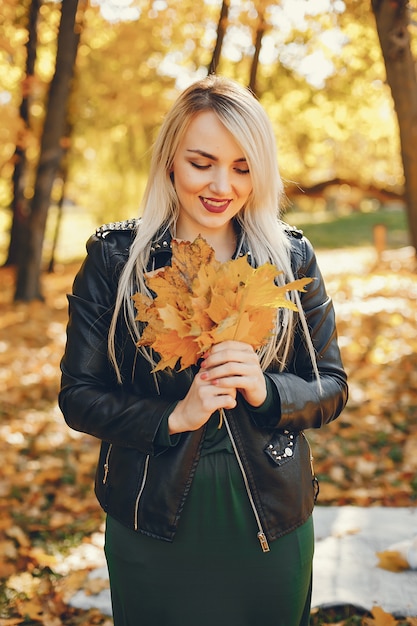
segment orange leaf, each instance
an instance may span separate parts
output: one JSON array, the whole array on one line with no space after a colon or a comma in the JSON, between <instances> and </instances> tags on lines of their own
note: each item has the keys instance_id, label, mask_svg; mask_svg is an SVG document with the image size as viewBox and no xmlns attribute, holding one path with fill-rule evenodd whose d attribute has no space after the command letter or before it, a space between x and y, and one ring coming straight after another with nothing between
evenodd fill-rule
<instances>
[{"instance_id":1,"label":"orange leaf","mask_svg":"<svg viewBox=\"0 0 417 626\"><path fill-rule=\"evenodd\" d=\"M381 607L375 606L371 610L374 619L370 618L364 618L363 622L364 626L395 626L400 623L390 614L386 613Z\"/></svg>"},{"instance_id":2,"label":"orange leaf","mask_svg":"<svg viewBox=\"0 0 417 626\"><path fill-rule=\"evenodd\" d=\"M53 566L57 564L57 556L47 554L42 548L34 547L27 553L36 563L42 567L51 567L53 570Z\"/></svg>"},{"instance_id":3,"label":"orange leaf","mask_svg":"<svg viewBox=\"0 0 417 626\"><path fill-rule=\"evenodd\" d=\"M152 344L153 349L161 355L161 359L153 371L163 370L167 367L174 368L177 362L181 359L181 365L180 369L184 369L193 364L198 360L198 346L195 342L194 338L186 337L180 338L175 331L168 331L158 336Z\"/></svg>"},{"instance_id":4,"label":"orange leaf","mask_svg":"<svg viewBox=\"0 0 417 626\"><path fill-rule=\"evenodd\" d=\"M379 559L378 567L387 570L394 572L398 572L410 569L410 565L408 562L400 552L387 550L388 551L378 552L376 553Z\"/></svg>"}]
</instances>

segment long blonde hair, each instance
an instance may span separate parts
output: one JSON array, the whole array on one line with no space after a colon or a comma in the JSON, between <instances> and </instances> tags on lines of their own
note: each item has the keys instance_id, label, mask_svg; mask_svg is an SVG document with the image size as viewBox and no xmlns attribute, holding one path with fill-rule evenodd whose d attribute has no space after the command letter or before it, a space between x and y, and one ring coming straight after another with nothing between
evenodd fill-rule
<instances>
[{"instance_id":1,"label":"long blonde hair","mask_svg":"<svg viewBox=\"0 0 417 626\"><path fill-rule=\"evenodd\" d=\"M129 257L120 277L114 312L108 338L109 356L121 383L121 375L115 348L115 334L118 320L122 313L132 339L136 343L140 337L139 327L135 321L135 310L131 297L135 291L148 292L144 279L149 261L152 241L161 228L174 232L179 212L178 199L170 175L176 151L192 119L199 113L205 111L213 111L239 144L248 162L253 190L237 218L256 266L268 261L284 272L277 277L281 284L293 279L289 251L290 245L280 218L280 208L283 196L283 183L278 169L275 138L272 126L263 108L250 91L232 80L213 75L194 83L181 94L168 113L162 125L153 149L148 181L141 206L142 218L131 246ZM279 370L284 370L290 348L294 325L294 314L291 310L283 309L277 314L276 331L268 344L259 354L263 370L272 365ZM297 303L314 369L318 378L317 367L312 344L297 291L289 295ZM146 357L152 362L151 356L146 352Z\"/></svg>"}]
</instances>

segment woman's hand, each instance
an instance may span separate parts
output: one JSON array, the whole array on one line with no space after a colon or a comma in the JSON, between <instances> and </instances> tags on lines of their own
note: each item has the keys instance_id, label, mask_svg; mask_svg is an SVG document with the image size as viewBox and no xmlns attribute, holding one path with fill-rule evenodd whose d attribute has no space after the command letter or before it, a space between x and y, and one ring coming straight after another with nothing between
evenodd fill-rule
<instances>
[{"instance_id":1,"label":"woman's hand","mask_svg":"<svg viewBox=\"0 0 417 626\"><path fill-rule=\"evenodd\" d=\"M260 365L258 356L252 347L246 343L234 341L227 341L214 345L205 357L201 365L201 371L206 374L204 378L215 385L220 384L229 386L240 392L248 403L254 407L258 407L265 401L267 392L265 378Z\"/></svg>"},{"instance_id":2,"label":"woman's hand","mask_svg":"<svg viewBox=\"0 0 417 626\"><path fill-rule=\"evenodd\" d=\"M255 407L260 406L266 399L266 385L257 354L249 344L235 341L225 341L212 347L204 356L199 373L195 377L191 386L185 398L179 402L169 418L168 423L170 434L187 431L196 430L206 423L212 414L221 408L230 409L236 407L236 395L239 391L248 403Z\"/></svg>"}]
</instances>

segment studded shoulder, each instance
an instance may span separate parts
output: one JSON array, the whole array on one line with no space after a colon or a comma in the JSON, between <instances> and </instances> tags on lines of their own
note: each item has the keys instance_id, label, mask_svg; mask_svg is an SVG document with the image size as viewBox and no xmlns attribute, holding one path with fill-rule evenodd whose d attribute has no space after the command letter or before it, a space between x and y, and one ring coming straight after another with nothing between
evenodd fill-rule
<instances>
[{"instance_id":1,"label":"studded shoulder","mask_svg":"<svg viewBox=\"0 0 417 626\"><path fill-rule=\"evenodd\" d=\"M137 227L140 222L140 218L132 218L126 220L108 223L101 226L96 229L96 236L101 238L105 238L110 232L117 231L133 232Z\"/></svg>"},{"instance_id":2,"label":"studded shoulder","mask_svg":"<svg viewBox=\"0 0 417 626\"><path fill-rule=\"evenodd\" d=\"M285 232L289 234L291 236L297 239L302 239L304 235L303 231L302 230L290 225L286 223L283 223Z\"/></svg>"}]
</instances>

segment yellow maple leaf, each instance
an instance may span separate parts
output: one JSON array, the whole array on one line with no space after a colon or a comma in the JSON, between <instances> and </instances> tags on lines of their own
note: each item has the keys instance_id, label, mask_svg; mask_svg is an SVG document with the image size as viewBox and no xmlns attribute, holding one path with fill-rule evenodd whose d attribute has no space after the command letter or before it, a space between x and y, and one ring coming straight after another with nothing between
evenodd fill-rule
<instances>
[{"instance_id":1,"label":"yellow maple leaf","mask_svg":"<svg viewBox=\"0 0 417 626\"><path fill-rule=\"evenodd\" d=\"M379 559L378 566L379 568L394 572L398 572L410 569L410 565L408 562L400 552L393 550L388 550L384 551L375 553Z\"/></svg>"},{"instance_id":2,"label":"yellow maple leaf","mask_svg":"<svg viewBox=\"0 0 417 626\"><path fill-rule=\"evenodd\" d=\"M146 322L146 327L142 330L141 339L138 343L138 346L144 346L151 345L161 331L163 333L163 323L160 317L158 309L154 305L154 300L143 294L136 293L132 296L136 310L136 320L142 322Z\"/></svg>"},{"instance_id":3,"label":"yellow maple leaf","mask_svg":"<svg viewBox=\"0 0 417 626\"><path fill-rule=\"evenodd\" d=\"M198 237L192 242L172 240L172 266L176 268L181 274L185 283L189 286L196 277L200 268L206 266L211 265L215 268L221 264L216 260L214 251L203 238Z\"/></svg>"},{"instance_id":4,"label":"yellow maple leaf","mask_svg":"<svg viewBox=\"0 0 417 626\"><path fill-rule=\"evenodd\" d=\"M390 614L384 611L381 607L377 606L373 606L371 611L373 618L364 618L363 622L364 626L395 626L400 623Z\"/></svg>"},{"instance_id":5,"label":"yellow maple leaf","mask_svg":"<svg viewBox=\"0 0 417 626\"><path fill-rule=\"evenodd\" d=\"M158 371L167 368L174 368L180 359L184 368L196 362L198 347L194 341L188 337L180 337L176 331L168 329L162 333L159 333L152 342L151 346L161 357L153 371Z\"/></svg>"},{"instance_id":6,"label":"yellow maple leaf","mask_svg":"<svg viewBox=\"0 0 417 626\"><path fill-rule=\"evenodd\" d=\"M247 256L221 263L215 259L214 251L204 239L199 237L193 242L182 242L172 241L172 265L145 275L148 288L157 295L153 299L141 294L135 294L133 298L137 312L136 320L146 324L137 346L150 346L161 356L154 372L168 367L172 368L179 364L181 370L194 364L212 345L229 339L245 342L257 350L268 341L274 328L277 309L282 307L297 310L296 306L286 295L288 291L295 289L302 291L312 279L308 278L296 280L282 286L276 285L275 280L280 272L269 262L255 269L249 264Z\"/></svg>"}]
</instances>

